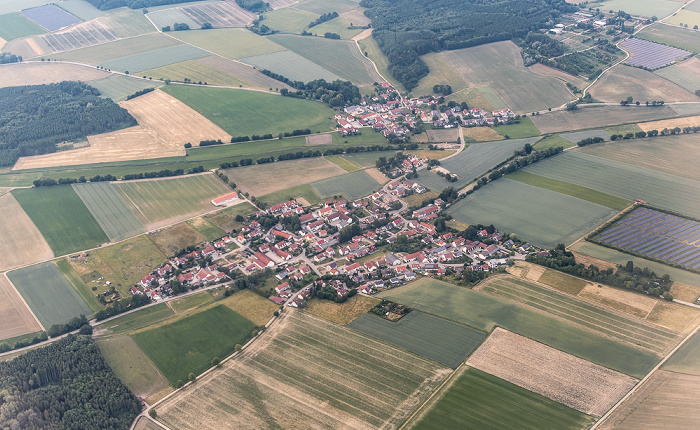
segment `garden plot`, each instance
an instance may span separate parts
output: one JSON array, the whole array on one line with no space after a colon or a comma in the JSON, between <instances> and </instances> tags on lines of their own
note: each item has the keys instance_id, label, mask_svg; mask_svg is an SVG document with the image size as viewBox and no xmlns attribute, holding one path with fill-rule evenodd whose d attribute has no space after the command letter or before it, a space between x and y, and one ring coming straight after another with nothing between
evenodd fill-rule
<instances>
[{"instance_id":1,"label":"garden plot","mask_svg":"<svg viewBox=\"0 0 700 430\"><path fill-rule=\"evenodd\" d=\"M496 328L483 344L477 349L467 361L469 365L587 414L601 416L620 400L637 383L636 379L595 364L500 328Z\"/></svg>"},{"instance_id":2,"label":"garden plot","mask_svg":"<svg viewBox=\"0 0 700 430\"><path fill-rule=\"evenodd\" d=\"M626 60L626 64L639 67L642 67L653 70L669 65L693 54L692 52L677 48L645 40L644 39L630 38L622 43L621 46L630 53L630 57Z\"/></svg>"},{"instance_id":3,"label":"garden plot","mask_svg":"<svg viewBox=\"0 0 700 430\"><path fill-rule=\"evenodd\" d=\"M22 10L21 14L49 31L55 31L73 24L80 22L80 19L68 13L54 4L51 4L29 9Z\"/></svg>"}]
</instances>

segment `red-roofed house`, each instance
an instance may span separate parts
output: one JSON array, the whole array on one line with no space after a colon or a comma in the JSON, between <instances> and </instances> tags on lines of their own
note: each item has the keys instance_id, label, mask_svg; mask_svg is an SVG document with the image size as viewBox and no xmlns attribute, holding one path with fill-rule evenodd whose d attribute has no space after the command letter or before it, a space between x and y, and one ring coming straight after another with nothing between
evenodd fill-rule
<instances>
[{"instance_id":1,"label":"red-roofed house","mask_svg":"<svg viewBox=\"0 0 700 430\"><path fill-rule=\"evenodd\" d=\"M235 201L238 200L238 196L236 192L233 192L211 200L211 203L216 206L226 206L226 205Z\"/></svg>"}]
</instances>

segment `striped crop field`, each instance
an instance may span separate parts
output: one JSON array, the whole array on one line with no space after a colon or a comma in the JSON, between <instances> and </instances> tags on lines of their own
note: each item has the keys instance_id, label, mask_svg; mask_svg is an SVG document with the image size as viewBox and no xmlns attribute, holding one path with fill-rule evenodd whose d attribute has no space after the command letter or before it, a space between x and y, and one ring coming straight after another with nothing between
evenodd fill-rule
<instances>
[{"instance_id":1,"label":"striped crop field","mask_svg":"<svg viewBox=\"0 0 700 430\"><path fill-rule=\"evenodd\" d=\"M111 241L115 242L140 233L144 232L144 225L132 211L119 193L114 188L109 182L97 182L88 184L73 184L73 188L100 225Z\"/></svg>"}]
</instances>

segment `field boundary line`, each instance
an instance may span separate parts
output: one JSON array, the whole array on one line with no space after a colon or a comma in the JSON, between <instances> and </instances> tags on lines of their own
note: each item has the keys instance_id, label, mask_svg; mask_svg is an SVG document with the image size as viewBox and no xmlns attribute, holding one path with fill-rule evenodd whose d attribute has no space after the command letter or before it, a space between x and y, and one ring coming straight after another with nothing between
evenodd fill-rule
<instances>
[{"instance_id":1,"label":"field boundary line","mask_svg":"<svg viewBox=\"0 0 700 430\"><path fill-rule=\"evenodd\" d=\"M17 294L29 311L34 319L42 330L43 331L47 330L40 321L19 291L7 274L7 271L2 273L2 275L12 287L15 293ZM12 352L17 352L15 351L9 351ZM16 268L12 270L17 270ZM40 263L35 263L38 264Z\"/></svg>"}]
</instances>

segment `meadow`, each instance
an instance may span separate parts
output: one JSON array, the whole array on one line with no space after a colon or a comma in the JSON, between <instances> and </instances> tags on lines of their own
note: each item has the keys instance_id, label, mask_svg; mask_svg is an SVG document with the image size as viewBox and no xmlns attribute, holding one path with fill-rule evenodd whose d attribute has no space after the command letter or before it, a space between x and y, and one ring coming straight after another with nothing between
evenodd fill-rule
<instances>
[{"instance_id":1,"label":"meadow","mask_svg":"<svg viewBox=\"0 0 700 430\"><path fill-rule=\"evenodd\" d=\"M263 326L268 323L273 316L274 312L279 310L279 306L249 289L238 292L228 297L221 300L221 303L235 311L235 312L259 326Z\"/></svg>"},{"instance_id":2,"label":"meadow","mask_svg":"<svg viewBox=\"0 0 700 430\"><path fill-rule=\"evenodd\" d=\"M148 88L159 88L163 83L131 78L121 75L110 75L108 77L90 82L90 85L98 89L103 97L110 98L116 102L124 101L128 96L133 94L138 91Z\"/></svg>"},{"instance_id":3,"label":"meadow","mask_svg":"<svg viewBox=\"0 0 700 430\"><path fill-rule=\"evenodd\" d=\"M177 39L230 59L236 59L280 51L284 50L284 48L264 37L258 35L246 29L234 29L216 29L204 31L193 30L191 31L179 31L173 34Z\"/></svg>"},{"instance_id":4,"label":"meadow","mask_svg":"<svg viewBox=\"0 0 700 430\"><path fill-rule=\"evenodd\" d=\"M202 378L189 389L175 396L158 406L158 419L170 427L186 429L218 429L222 420L239 429L280 428L297 428L302 421L305 428L332 428L343 429L397 426L448 376L449 371L438 364L304 312L288 309L278 321L236 359L226 362L221 368ZM336 370L342 365L342 373Z\"/></svg>"},{"instance_id":5,"label":"meadow","mask_svg":"<svg viewBox=\"0 0 700 430\"><path fill-rule=\"evenodd\" d=\"M0 343L7 343L12 345L13 341L9 339L36 332L42 329L32 314L31 310L22 300L20 296L7 278L3 274L0 278Z\"/></svg>"},{"instance_id":6,"label":"meadow","mask_svg":"<svg viewBox=\"0 0 700 430\"><path fill-rule=\"evenodd\" d=\"M226 232L229 232L235 229L240 229L243 225L234 220L237 214L238 215L246 216L258 210L248 202L244 202L239 204L205 216L203 217Z\"/></svg>"},{"instance_id":7,"label":"meadow","mask_svg":"<svg viewBox=\"0 0 700 430\"><path fill-rule=\"evenodd\" d=\"M492 129L507 139L520 139L538 136L541 134L530 118L525 117L520 119L518 123L499 125Z\"/></svg>"},{"instance_id":8,"label":"meadow","mask_svg":"<svg viewBox=\"0 0 700 430\"><path fill-rule=\"evenodd\" d=\"M593 107L587 107L583 106L574 111L559 111L533 117L531 119L542 134L546 134L601 127L670 118L678 116L676 111L667 106L649 108L643 107L638 108L634 107L609 106Z\"/></svg>"},{"instance_id":9,"label":"meadow","mask_svg":"<svg viewBox=\"0 0 700 430\"><path fill-rule=\"evenodd\" d=\"M678 101L697 101L697 97L694 93L695 89L690 91L649 71L625 65L619 65L604 74L591 89L591 94L594 98L605 102L618 103L630 96L643 104L647 101L662 100L667 102Z\"/></svg>"},{"instance_id":10,"label":"meadow","mask_svg":"<svg viewBox=\"0 0 700 430\"><path fill-rule=\"evenodd\" d=\"M379 316L367 313L350 323L349 327L356 330L425 357L436 361L453 369L458 367L472 351L476 349L486 337L486 333L464 325L432 315L417 311L413 311L396 322L392 322Z\"/></svg>"},{"instance_id":11,"label":"meadow","mask_svg":"<svg viewBox=\"0 0 700 430\"><path fill-rule=\"evenodd\" d=\"M358 171L319 181L312 183L311 186L322 198L329 198L337 195L341 195L350 200L354 200L372 193L380 188L380 184L368 174L364 171Z\"/></svg>"},{"instance_id":12,"label":"meadow","mask_svg":"<svg viewBox=\"0 0 700 430\"><path fill-rule=\"evenodd\" d=\"M363 52L368 58L374 62L379 72L393 87L399 91L406 91L402 84L394 79L388 69L389 63L388 59L380 49L375 39L371 36L358 41L358 44ZM417 89L415 93L419 93ZM430 89L432 89L431 85Z\"/></svg>"},{"instance_id":13,"label":"meadow","mask_svg":"<svg viewBox=\"0 0 700 430\"><path fill-rule=\"evenodd\" d=\"M80 296L91 309L93 312L97 312L101 310L105 307L99 300L96 295L87 285L66 259L61 259L54 262L56 266L63 275L78 293Z\"/></svg>"},{"instance_id":14,"label":"meadow","mask_svg":"<svg viewBox=\"0 0 700 430\"><path fill-rule=\"evenodd\" d=\"M104 15L104 12L98 9L91 4L84 0L61 0L61 8L83 20L89 20L94 19L100 16Z\"/></svg>"},{"instance_id":15,"label":"meadow","mask_svg":"<svg viewBox=\"0 0 700 430\"><path fill-rule=\"evenodd\" d=\"M145 353L168 380L172 386L176 386L178 380L186 381L189 373L199 374L211 366L210 361L216 357L222 359L232 353L236 344L244 344L249 337L255 325L226 306L220 305L168 324L138 332L131 336L135 342Z\"/></svg>"},{"instance_id":16,"label":"meadow","mask_svg":"<svg viewBox=\"0 0 700 430\"><path fill-rule=\"evenodd\" d=\"M490 331L497 326L600 365L639 378L646 374L660 359L655 354L628 346L593 333L551 316L545 315L503 300L475 291L437 280L424 278L405 286L380 293L379 297L410 306L418 310L436 315L486 331Z\"/></svg>"},{"instance_id":17,"label":"meadow","mask_svg":"<svg viewBox=\"0 0 700 430\"><path fill-rule=\"evenodd\" d=\"M110 240L80 198L70 186L56 186L54 187L23 189L14 189L12 194L39 230L54 253L57 256L95 247Z\"/></svg>"},{"instance_id":18,"label":"meadow","mask_svg":"<svg viewBox=\"0 0 700 430\"><path fill-rule=\"evenodd\" d=\"M326 300L318 299L313 299L309 301L305 311L334 323L342 325L347 325L367 314L367 312L380 301L377 299L361 295L357 295L342 303L338 303Z\"/></svg>"},{"instance_id":19,"label":"meadow","mask_svg":"<svg viewBox=\"0 0 700 430\"><path fill-rule=\"evenodd\" d=\"M673 46L695 52L700 52L700 32L673 26L657 23L643 29L635 35L638 38Z\"/></svg>"},{"instance_id":20,"label":"meadow","mask_svg":"<svg viewBox=\"0 0 700 430\"><path fill-rule=\"evenodd\" d=\"M164 91L180 100L203 115L214 123L233 136L250 136L254 134L261 135L267 133L291 132L292 130L308 128L314 131L329 131L335 125L331 119L334 115L332 110L322 103L294 98L256 92L236 90L179 86L167 86ZM269 120L274 117L274 121Z\"/></svg>"},{"instance_id":21,"label":"meadow","mask_svg":"<svg viewBox=\"0 0 700 430\"><path fill-rule=\"evenodd\" d=\"M327 32L336 33L343 39L351 39L363 31L362 29L356 28L350 29L350 24L345 18L340 16L313 27L309 31L315 35L322 36Z\"/></svg>"},{"instance_id":22,"label":"meadow","mask_svg":"<svg viewBox=\"0 0 700 430\"><path fill-rule=\"evenodd\" d=\"M269 205L279 204L293 199L299 200L303 205L311 205L319 203L321 200L317 191L308 184L304 184L274 192L260 197L260 201L261 201Z\"/></svg>"},{"instance_id":23,"label":"meadow","mask_svg":"<svg viewBox=\"0 0 700 430\"><path fill-rule=\"evenodd\" d=\"M206 242L206 237L193 228L188 224L183 222L154 232L149 235L150 239L163 254L169 256L175 255L177 252L190 246L195 246Z\"/></svg>"},{"instance_id":24,"label":"meadow","mask_svg":"<svg viewBox=\"0 0 700 430\"><path fill-rule=\"evenodd\" d=\"M0 271L2 271L51 258L53 253L43 236L12 195L8 193L0 196L0 211L3 217L3 221L0 225L0 235L3 239L0 248L3 257L0 261Z\"/></svg>"},{"instance_id":25,"label":"meadow","mask_svg":"<svg viewBox=\"0 0 700 430\"><path fill-rule=\"evenodd\" d=\"M649 18L655 15L659 19L667 16L675 11L681 6L676 1L670 0L608 0L596 5L592 7L599 7L603 10L622 10L633 15L637 15Z\"/></svg>"},{"instance_id":26,"label":"meadow","mask_svg":"<svg viewBox=\"0 0 700 430\"><path fill-rule=\"evenodd\" d=\"M351 173L362 169L358 166L347 159L340 155L333 155L325 157L328 161L330 161L340 167L347 172Z\"/></svg>"},{"instance_id":27,"label":"meadow","mask_svg":"<svg viewBox=\"0 0 700 430\"><path fill-rule=\"evenodd\" d=\"M264 76L251 69L251 68L222 58L217 56L210 56L198 59L181 62L140 72L140 74L162 80L169 80L177 82L184 82L185 79L189 79L195 82L205 82L209 85L226 86L242 86L263 89L267 90L271 85L262 86L252 84L243 78L206 63L205 61L216 61L221 63L230 65L244 71L249 71L249 75L257 75Z\"/></svg>"},{"instance_id":28,"label":"meadow","mask_svg":"<svg viewBox=\"0 0 700 430\"><path fill-rule=\"evenodd\" d=\"M7 275L46 330L53 324L62 324L74 317L81 315L92 316L92 310L63 275L53 262L46 262L41 264L20 269L10 272Z\"/></svg>"},{"instance_id":29,"label":"meadow","mask_svg":"<svg viewBox=\"0 0 700 430\"><path fill-rule=\"evenodd\" d=\"M194 229L205 237L207 241L212 241L220 238L225 235L225 231L221 229L202 217L198 217L186 221L188 225Z\"/></svg>"},{"instance_id":30,"label":"meadow","mask_svg":"<svg viewBox=\"0 0 700 430\"><path fill-rule=\"evenodd\" d=\"M253 56L240 59L240 61L244 63L262 70L266 69L293 80L306 82L319 79L324 79L330 83L341 78L323 67L292 51L286 50L277 52Z\"/></svg>"},{"instance_id":31,"label":"meadow","mask_svg":"<svg viewBox=\"0 0 700 430\"><path fill-rule=\"evenodd\" d=\"M452 206L448 211L456 220L469 224L481 223L492 224L504 232L515 233L522 239L541 246L552 248L559 243L570 243L578 239L610 218L617 211L581 199L505 178L501 178L481 188Z\"/></svg>"},{"instance_id":32,"label":"meadow","mask_svg":"<svg viewBox=\"0 0 700 430\"><path fill-rule=\"evenodd\" d=\"M420 418L406 428L419 430L439 428L444 430L471 428L490 430L530 429L535 430L559 430L570 429L575 430L587 428L594 422L593 418L545 397L473 368L468 368L451 382L427 405L428 409L421 414Z\"/></svg>"},{"instance_id":33,"label":"meadow","mask_svg":"<svg viewBox=\"0 0 700 430\"><path fill-rule=\"evenodd\" d=\"M144 180L114 183L114 187L128 203L133 211L147 224L183 217L214 208L210 200L230 192L230 188L214 175L210 173L169 179Z\"/></svg>"},{"instance_id":34,"label":"meadow","mask_svg":"<svg viewBox=\"0 0 700 430\"><path fill-rule=\"evenodd\" d=\"M299 34L308 27L309 23L316 20L319 16L318 14L298 9L284 8L264 14L265 25L272 29L282 33L286 33ZM313 33L313 27L311 30Z\"/></svg>"},{"instance_id":35,"label":"meadow","mask_svg":"<svg viewBox=\"0 0 700 430\"><path fill-rule=\"evenodd\" d=\"M98 66L111 70L127 73L136 73L140 71L147 70L171 64L203 57L210 55L208 52L190 45L178 45L125 56L120 58L116 58L100 62Z\"/></svg>"},{"instance_id":36,"label":"meadow","mask_svg":"<svg viewBox=\"0 0 700 430\"><path fill-rule=\"evenodd\" d=\"M110 321L106 322L95 327L95 336L124 334L161 322L171 317L175 314L169 306L165 303L162 303L140 309L137 311Z\"/></svg>"},{"instance_id":37,"label":"meadow","mask_svg":"<svg viewBox=\"0 0 700 430\"><path fill-rule=\"evenodd\" d=\"M211 303L214 299L208 290L200 292L177 298L169 302L168 305L177 314L186 313L206 304Z\"/></svg>"},{"instance_id":38,"label":"meadow","mask_svg":"<svg viewBox=\"0 0 700 430\"><path fill-rule=\"evenodd\" d=\"M36 34L40 34L45 32L45 30L20 14L18 13L9 13L11 14L0 15L0 37L6 41L11 41L11 40Z\"/></svg>"},{"instance_id":39,"label":"meadow","mask_svg":"<svg viewBox=\"0 0 700 430\"><path fill-rule=\"evenodd\" d=\"M700 194L700 183L695 181L652 170L578 152L568 151L555 157L541 161L524 169L528 172L592 189L631 200L636 199L642 199L653 205L682 213L692 217L700 217L700 202L686 197Z\"/></svg>"},{"instance_id":40,"label":"meadow","mask_svg":"<svg viewBox=\"0 0 700 430\"><path fill-rule=\"evenodd\" d=\"M698 355L700 352L700 336L696 333L667 360L662 367L662 369L678 373L693 375L700 377L700 364L697 359Z\"/></svg>"},{"instance_id":41,"label":"meadow","mask_svg":"<svg viewBox=\"0 0 700 430\"><path fill-rule=\"evenodd\" d=\"M299 3L296 8L318 14L322 14L334 11L341 13L357 8L360 2L356 0L307 0Z\"/></svg>"},{"instance_id":42,"label":"meadow","mask_svg":"<svg viewBox=\"0 0 700 430\"><path fill-rule=\"evenodd\" d=\"M109 182L97 182L86 184L73 184L72 187L95 218L109 238L111 242L116 242L138 234L144 231L145 226L132 211L122 197Z\"/></svg>"}]
</instances>

